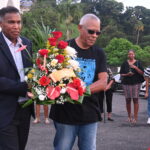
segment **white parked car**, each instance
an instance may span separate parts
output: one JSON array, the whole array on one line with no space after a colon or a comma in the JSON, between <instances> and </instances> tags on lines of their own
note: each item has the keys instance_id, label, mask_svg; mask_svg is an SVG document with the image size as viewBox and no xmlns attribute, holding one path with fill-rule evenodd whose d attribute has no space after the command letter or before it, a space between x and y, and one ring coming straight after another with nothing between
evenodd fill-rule
<instances>
[{"instance_id":1,"label":"white parked car","mask_svg":"<svg viewBox=\"0 0 150 150\"><path fill-rule=\"evenodd\" d=\"M115 82L113 87L114 91L118 90L122 90L122 87L120 78L120 74L117 74L114 76Z\"/></svg>"}]
</instances>

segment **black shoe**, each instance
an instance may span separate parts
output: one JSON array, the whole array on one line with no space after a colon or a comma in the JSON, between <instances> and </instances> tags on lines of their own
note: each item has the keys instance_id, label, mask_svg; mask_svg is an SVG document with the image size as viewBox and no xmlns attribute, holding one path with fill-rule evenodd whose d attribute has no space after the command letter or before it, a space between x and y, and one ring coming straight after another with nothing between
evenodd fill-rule
<instances>
[{"instance_id":1,"label":"black shoe","mask_svg":"<svg viewBox=\"0 0 150 150\"><path fill-rule=\"evenodd\" d=\"M109 121L115 121L113 119L109 117L108 120Z\"/></svg>"}]
</instances>

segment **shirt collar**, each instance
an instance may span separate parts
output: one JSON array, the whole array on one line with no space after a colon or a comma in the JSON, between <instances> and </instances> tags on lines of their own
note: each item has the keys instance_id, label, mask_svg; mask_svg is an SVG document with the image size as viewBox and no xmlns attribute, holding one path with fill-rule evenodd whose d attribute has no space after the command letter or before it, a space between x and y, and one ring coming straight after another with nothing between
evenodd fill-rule
<instances>
[{"instance_id":1,"label":"shirt collar","mask_svg":"<svg viewBox=\"0 0 150 150\"><path fill-rule=\"evenodd\" d=\"M14 43L11 42L4 34L3 32L2 34L8 46L12 46L13 45L14 47ZM17 41L17 42L15 46L20 46L20 43L18 41L21 41L21 38L19 37L18 36Z\"/></svg>"}]
</instances>

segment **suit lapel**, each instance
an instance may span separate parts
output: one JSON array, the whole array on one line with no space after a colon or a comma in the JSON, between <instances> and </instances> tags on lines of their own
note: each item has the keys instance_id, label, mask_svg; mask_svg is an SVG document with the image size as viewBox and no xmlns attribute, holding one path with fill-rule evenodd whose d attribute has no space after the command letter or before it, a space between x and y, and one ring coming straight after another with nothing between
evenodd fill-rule
<instances>
[{"instance_id":1,"label":"suit lapel","mask_svg":"<svg viewBox=\"0 0 150 150\"><path fill-rule=\"evenodd\" d=\"M4 39L2 35L2 33L0 33L0 48L3 52L9 61L10 63L17 72L18 72L17 69L15 62L9 48Z\"/></svg>"}]
</instances>

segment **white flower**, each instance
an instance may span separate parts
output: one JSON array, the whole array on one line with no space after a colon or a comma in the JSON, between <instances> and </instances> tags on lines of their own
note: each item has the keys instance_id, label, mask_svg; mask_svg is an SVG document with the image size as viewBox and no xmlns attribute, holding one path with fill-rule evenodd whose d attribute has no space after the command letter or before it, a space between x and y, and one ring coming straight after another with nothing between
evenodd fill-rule
<instances>
[{"instance_id":1,"label":"white flower","mask_svg":"<svg viewBox=\"0 0 150 150\"><path fill-rule=\"evenodd\" d=\"M76 55L77 53L75 49L69 46L68 45L65 49L69 56L74 57L78 57Z\"/></svg>"},{"instance_id":2,"label":"white flower","mask_svg":"<svg viewBox=\"0 0 150 150\"><path fill-rule=\"evenodd\" d=\"M52 72L58 71L57 70L57 69L53 69Z\"/></svg>"},{"instance_id":3,"label":"white flower","mask_svg":"<svg viewBox=\"0 0 150 150\"><path fill-rule=\"evenodd\" d=\"M27 83L28 80L28 77L26 75L24 79Z\"/></svg>"},{"instance_id":4,"label":"white flower","mask_svg":"<svg viewBox=\"0 0 150 150\"><path fill-rule=\"evenodd\" d=\"M42 94L42 91L37 88L35 90L38 95Z\"/></svg>"},{"instance_id":5,"label":"white flower","mask_svg":"<svg viewBox=\"0 0 150 150\"><path fill-rule=\"evenodd\" d=\"M33 81L37 81L37 77L34 76L33 79Z\"/></svg>"},{"instance_id":6,"label":"white flower","mask_svg":"<svg viewBox=\"0 0 150 150\"><path fill-rule=\"evenodd\" d=\"M62 94L66 93L66 88L62 88L60 92Z\"/></svg>"},{"instance_id":7,"label":"white flower","mask_svg":"<svg viewBox=\"0 0 150 150\"><path fill-rule=\"evenodd\" d=\"M68 61L73 68L75 70L79 69L79 62L74 60L70 60Z\"/></svg>"},{"instance_id":8,"label":"white flower","mask_svg":"<svg viewBox=\"0 0 150 150\"><path fill-rule=\"evenodd\" d=\"M45 97L44 95L39 95L39 97L38 97L40 101L44 101Z\"/></svg>"},{"instance_id":9,"label":"white flower","mask_svg":"<svg viewBox=\"0 0 150 150\"><path fill-rule=\"evenodd\" d=\"M57 66L55 65L59 62L58 61L57 59L53 59L50 64L52 65L50 66Z\"/></svg>"},{"instance_id":10,"label":"white flower","mask_svg":"<svg viewBox=\"0 0 150 150\"><path fill-rule=\"evenodd\" d=\"M59 50L58 48L55 48L53 49L55 52Z\"/></svg>"}]
</instances>

